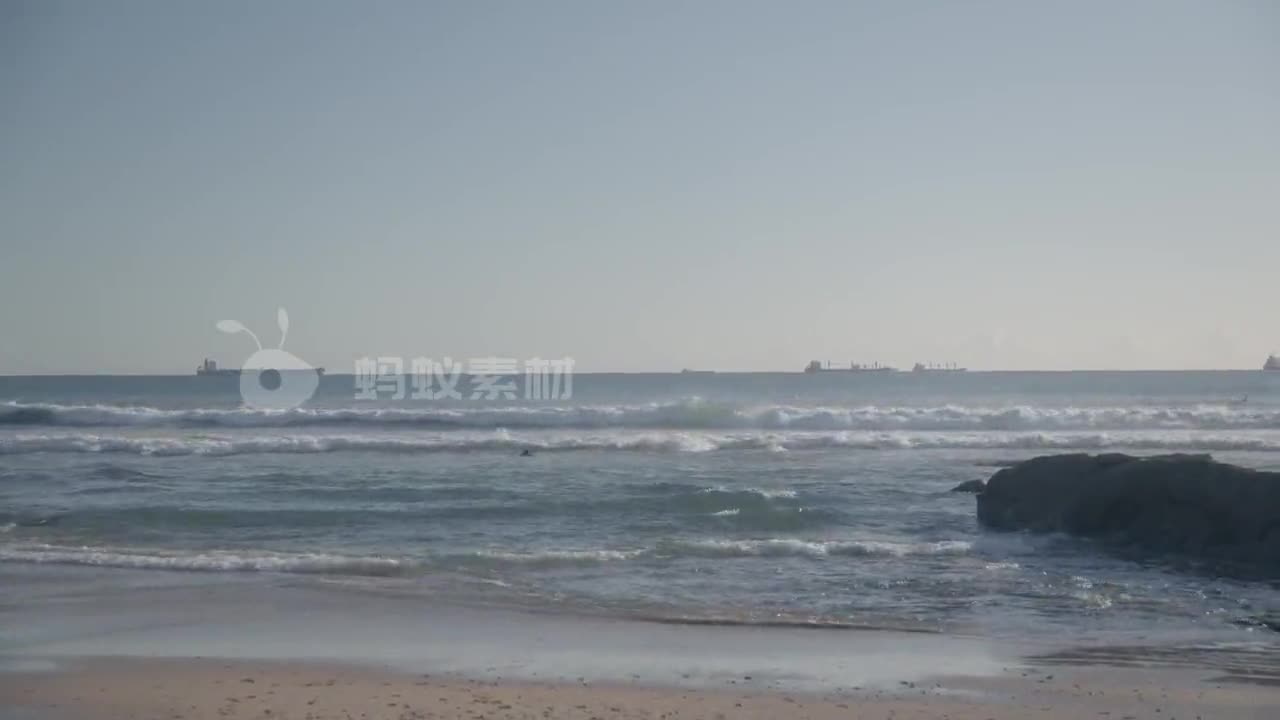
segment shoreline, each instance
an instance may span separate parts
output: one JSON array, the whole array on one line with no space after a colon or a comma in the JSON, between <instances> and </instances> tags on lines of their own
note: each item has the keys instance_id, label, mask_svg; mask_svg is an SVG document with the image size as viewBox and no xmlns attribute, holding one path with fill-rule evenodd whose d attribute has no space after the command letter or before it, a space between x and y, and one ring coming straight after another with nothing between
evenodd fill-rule
<instances>
[{"instance_id":1,"label":"shoreline","mask_svg":"<svg viewBox=\"0 0 1280 720\"><path fill-rule=\"evenodd\" d=\"M956 720L1019 718L1262 718L1280 703L1280 649L1266 636L1229 646L1098 644L1074 648L1042 641L1017 644L988 637L869 629L826 631L820 628L678 624L452 604L443 600L291 578L265 583L221 577L107 571L76 573L76 584L55 573L44 586L36 573L0 606L0 717L39 720L286 718L305 720L392 718L783 718L950 718Z\"/></svg>"},{"instance_id":2,"label":"shoreline","mask_svg":"<svg viewBox=\"0 0 1280 720\"><path fill-rule=\"evenodd\" d=\"M641 678L657 686L714 687L741 676L781 681L798 690L916 681L958 665L989 674L1015 661L1016 653L1004 645L981 637L878 629L828 629L787 624L665 622L478 603L440 593L405 593L356 581L304 577L220 576L211 574L56 568L27 568L0 573L0 583L16 589L0 612L0 664L109 656L145 658L199 656L240 660L329 662L387 667L406 672L448 673L469 678L538 681L586 680L597 682Z\"/></svg>"}]
</instances>

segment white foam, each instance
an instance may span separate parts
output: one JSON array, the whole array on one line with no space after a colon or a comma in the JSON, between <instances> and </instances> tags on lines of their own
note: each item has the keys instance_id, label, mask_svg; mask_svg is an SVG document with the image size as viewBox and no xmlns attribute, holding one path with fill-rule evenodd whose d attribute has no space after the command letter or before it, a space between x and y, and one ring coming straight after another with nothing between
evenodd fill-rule
<instances>
[{"instance_id":1,"label":"white foam","mask_svg":"<svg viewBox=\"0 0 1280 720\"><path fill-rule=\"evenodd\" d=\"M749 407L709 402L695 398L677 402L634 405L532 406L443 408L301 408L289 410L215 409L166 410L142 406L32 404L9 402L0 404L0 424L21 426L124 427L292 427L358 425L457 428L611 428L897 431L1028 431L1176 429L1189 430L1280 429L1280 409L1224 405L1076 407L990 406L927 406L794 407L788 406Z\"/></svg>"},{"instance_id":2,"label":"white foam","mask_svg":"<svg viewBox=\"0 0 1280 720\"><path fill-rule=\"evenodd\" d=\"M355 556L321 553L286 553L257 550L184 552L171 550L37 544L0 545L0 562L74 565L153 570L224 572L261 572L374 576L395 576L416 570L421 564L412 560L381 556ZM972 542L955 540L929 543L896 542L872 540L810 540L791 538L665 540L654 546L625 549L571 549L555 548L525 551L485 549L438 557L432 562L494 562L526 566L609 563L651 558L808 557L818 559L836 556L896 557L942 555L966 555L972 550Z\"/></svg>"},{"instance_id":3,"label":"white foam","mask_svg":"<svg viewBox=\"0 0 1280 720\"><path fill-rule=\"evenodd\" d=\"M838 540L814 541L790 538L771 538L767 539L739 540L721 539L667 541L659 548L659 552L679 556L742 557L770 557L803 556L819 558L830 556L877 556L904 557L914 555L966 555L972 548L972 542L958 540L927 543L912 543L865 540Z\"/></svg>"},{"instance_id":4,"label":"white foam","mask_svg":"<svg viewBox=\"0 0 1280 720\"><path fill-rule=\"evenodd\" d=\"M746 487L748 488L735 488L723 485L717 485L704 488L698 491L700 494L719 493L746 493L758 495L767 499L784 498L793 498L797 497L797 491L788 489L765 489Z\"/></svg>"},{"instance_id":5,"label":"white foam","mask_svg":"<svg viewBox=\"0 0 1280 720\"><path fill-rule=\"evenodd\" d=\"M123 568L198 571L306 573L324 573L383 576L399 574L414 565L408 561L380 556L348 556L318 553L290 553L218 551L187 553L171 551L41 545L0 546L0 561L46 564L66 564Z\"/></svg>"},{"instance_id":6,"label":"white foam","mask_svg":"<svg viewBox=\"0 0 1280 720\"><path fill-rule=\"evenodd\" d=\"M767 498L793 498L797 497L797 492L793 490L781 489L775 489L771 490L767 489L755 489L751 492L755 492Z\"/></svg>"},{"instance_id":7,"label":"white foam","mask_svg":"<svg viewBox=\"0 0 1280 720\"><path fill-rule=\"evenodd\" d=\"M1110 448L1163 451L1241 451L1280 452L1280 437L1270 433L1181 432L1069 433L947 432L839 433L644 433L532 434L523 436L502 432L394 436L378 434L327 434L160 436L150 437L112 433L20 433L0 436L0 455L40 453L122 454L148 456L225 456L259 454L307 454L341 452L431 453L436 452L512 452L527 449L537 452L605 451L699 453L718 451L768 451L778 445L790 451L824 449L867 449L878 450L953 449L1098 450ZM768 497L792 497L794 490L747 490Z\"/></svg>"},{"instance_id":8,"label":"white foam","mask_svg":"<svg viewBox=\"0 0 1280 720\"><path fill-rule=\"evenodd\" d=\"M553 549L537 551L519 552L492 550L477 550L473 555L482 558L522 564L561 563L582 563L615 561L631 559L644 554L645 550L566 550Z\"/></svg>"}]
</instances>

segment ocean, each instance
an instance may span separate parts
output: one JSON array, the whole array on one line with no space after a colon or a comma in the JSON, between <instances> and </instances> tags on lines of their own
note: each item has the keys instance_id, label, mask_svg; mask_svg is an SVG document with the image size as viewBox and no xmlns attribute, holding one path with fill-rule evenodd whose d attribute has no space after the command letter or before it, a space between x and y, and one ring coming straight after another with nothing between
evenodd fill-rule
<instances>
[{"instance_id":1,"label":"ocean","mask_svg":"<svg viewBox=\"0 0 1280 720\"><path fill-rule=\"evenodd\" d=\"M93 571L176 582L321 583L353 593L392 593L409 599L670 622L889 628L1015 638L1073 639L1148 636L1249 640L1258 632L1238 621L1280 609L1275 582L1224 578L1175 558L1115 554L1086 539L984 531L975 520L974 497L949 488L1037 454L1075 451L1198 452L1255 468L1280 469L1280 373L1244 372L578 374L570 398L552 402L358 399L352 376L325 375L313 400L294 411L244 409L235 377L0 377L0 564L17 573ZM10 602L49 590L42 584L4 589Z\"/></svg>"}]
</instances>

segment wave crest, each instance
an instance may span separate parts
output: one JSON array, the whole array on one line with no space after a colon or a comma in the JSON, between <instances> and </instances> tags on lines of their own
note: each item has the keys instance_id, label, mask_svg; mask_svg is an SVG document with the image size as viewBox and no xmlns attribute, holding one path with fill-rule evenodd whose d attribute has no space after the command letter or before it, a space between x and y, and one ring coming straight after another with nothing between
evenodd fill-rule
<instances>
[{"instance_id":1,"label":"wave crest","mask_svg":"<svg viewBox=\"0 0 1280 720\"><path fill-rule=\"evenodd\" d=\"M830 556L902 557L920 555L965 555L972 549L972 542L956 540L921 543L911 543L861 540L855 541L815 541L787 538L728 540L719 539L666 541L659 546L659 552L679 556L712 557L813 557L818 558Z\"/></svg>"},{"instance_id":2,"label":"wave crest","mask_svg":"<svg viewBox=\"0 0 1280 720\"><path fill-rule=\"evenodd\" d=\"M286 553L254 550L189 552L102 547L32 544L0 546L0 562L73 565L151 570L225 572L259 572L372 576L401 576L433 567L480 565L548 566L613 563L647 559L790 557L822 559L830 556L857 557L957 556L971 553L973 543L959 540L914 543L867 540L835 540L817 541L789 538L747 539L662 540L654 546L629 549L549 549L525 551L486 549L436 556L426 563L410 559L379 556L354 556L318 553Z\"/></svg>"},{"instance_id":3,"label":"wave crest","mask_svg":"<svg viewBox=\"0 0 1280 720\"><path fill-rule=\"evenodd\" d=\"M907 431L1024 431L1179 429L1185 430L1280 429L1280 410L1212 405L1177 407L1065 407L869 406L845 408L776 406L751 408L692 399L677 402L636 405L471 407L465 408L371 408L266 410L245 408L169 410L140 406L33 404L10 402L0 404L0 425L19 426L109 427L284 428L328 426L366 426L458 429L527 428L600 429L609 428L714 430Z\"/></svg>"},{"instance_id":4,"label":"wave crest","mask_svg":"<svg viewBox=\"0 0 1280 720\"><path fill-rule=\"evenodd\" d=\"M0 561L42 564L63 564L121 568L193 571L262 572L380 576L400 575L413 567L409 561L377 556L348 556L317 553L291 554L287 553L211 551L185 554L177 552L46 545L0 547Z\"/></svg>"},{"instance_id":5,"label":"wave crest","mask_svg":"<svg viewBox=\"0 0 1280 720\"><path fill-rule=\"evenodd\" d=\"M520 437L501 432L478 435L445 434L425 437L389 437L374 435L321 435L157 437L86 433L58 434L18 434L0 437L0 455L40 453L118 454L161 457L178 456L222 456L269 454L307 454L347 452L435 453L444 452L515 452L526 449L539 452L611 451L677 453L698 453L718 451L757 451L843 449L889 450L942 449L1093 450L1115 448L1164 451L1280 451L1280 438L1263 434L1193 433L919 433L687 433L599 434ZM784 498L791 491L761 491L762 496L774 492Z\"/></svg>"}]
</instances>

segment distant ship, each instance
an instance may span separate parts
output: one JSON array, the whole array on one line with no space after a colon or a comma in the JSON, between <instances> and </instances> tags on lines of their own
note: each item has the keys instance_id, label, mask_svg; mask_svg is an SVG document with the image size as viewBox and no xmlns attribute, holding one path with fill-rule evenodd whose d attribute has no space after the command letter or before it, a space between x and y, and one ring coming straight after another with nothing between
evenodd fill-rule
<instances>
[{"instance_id":1,"label":"distant ship","mask_svg":"<svg viewBox=\"0 0 1280 720\"><path fill-rule=\"evenodd\" d=\"M1275 354L1269 356L1263 367L1263 371L1280 371L1280 356L1274 355Z\"/></svg>"},{"instance_id":2,"label":"distant ship","mask_svg":"<svg viewBox=\"0 0 1280 720\"><path fill-rule=\"evenodd\" d=\"M932 363L924 364L916 362L911 371L917 373L946 372L966 372L968 368L960 367L953 363L941 364L942 365Z\"/></svg>"},{"instance_id":3,"label":"distant ship","mask_svg":"<svg viewBox=\"0 0 1280 720\"><path fill-rule=\"evenodd\" d=\"M681 369L681 374L696 375L709 375L717 373L713 370L700 370L687 368Z\"/></svg>"},{"instance_id":4,"label":"distant ship","mask_svg":"<svg viewBox=\"0 0 1280 720\"><path fill-rule=\"evenodd\" d=\"M825 367L818 360L813 360L804 369L804 373L837 372L897 372L896 368L876 363L868 365L864 364L852 363L847 367L831 367L829 361Z\"/></svg>"},{"instance_id":5,"label":"distant ship","mask_svg":"<svg viewBox=\"0 0 1280 720\"><path fill-rule=\"evenodd\" d=\"M216 361L206 358L201 365L196 368L196 376L237 376L241 374L241 369L235 369L219 368Z\"/></svg>"},{"instance_id":6,"label":"distant ship","mask_svg":"<svg viewBox=\"0 0 1280 720\"><path fill-rule=\"evenodd\" d=\"M242 374L242 370L233 368L220 368L216 361L206 358L201 365L196 368L196 376L238 376ZM324 367L313 368L317 375L323 376L326 372ZM285 370L282 372L296 372L293 370ZM305 371L306 367L301 369Z\"/></svg>"}]
</instances>

